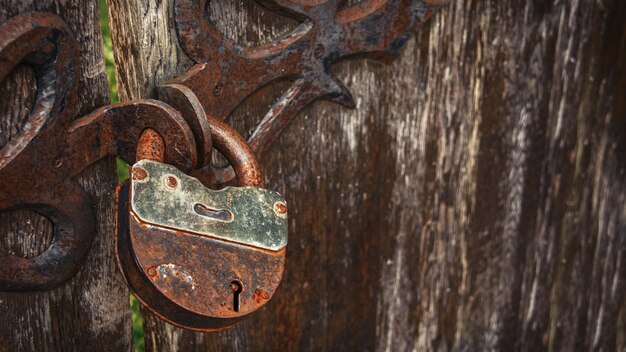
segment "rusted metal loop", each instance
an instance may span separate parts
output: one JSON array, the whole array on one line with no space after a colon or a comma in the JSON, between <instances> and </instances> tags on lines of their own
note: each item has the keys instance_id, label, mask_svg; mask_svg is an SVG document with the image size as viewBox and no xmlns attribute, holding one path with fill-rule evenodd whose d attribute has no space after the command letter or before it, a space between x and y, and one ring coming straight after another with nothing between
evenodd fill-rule
<instances>
[{"instance_id":1,"label":"rusted metal loop","mask_svg":"<svg viewBox=\"0 0 626 352\"><path fill-rule=\"evenodd\" d=\"M260 165L251 147L239 133L226 123L214 117L206 116L206 121L209 128L209 137L212 142L211 150L213 147L219 151L229 161L229 165L224 167L215 166L210 164L209 156L205 156L206 164L202 167L192 171L191 175L197 178L206 186L213 188L220 188L227 185L232 185L234 180L237 180L237 185L242 186L251 186L264 187L264 181Z\"/></svg>"},{"instance_id":2,"label":"rusted metal loop","mask_svg":"<svg viewBox=\"0 0 626 352\"><path fill-rule=\"evenodd\" d=\"M188 88L182 85L173 84L168 86L167 84L157 87L158 94L158 98L163 101L176 108L182 115L194 134L197 151L197 167L200 168L209 164L212 151L212 140L209 122L205 112L202 106L198 101L193 92Z\"/></svg>"},{"instance_id":3,"label":"rusted metal loop","mask_svg":"<svg viewBox=\"0 0 626 352\"><path fill-rule=\"evenodd\" d=\"M10 140L0 151L0 170L8 164L22 151L45 129L62 128L68 124L70 119L76 111L75 104L69 104L76 96L77 75L73 71L78 68L78 64L76 52L76 43L70 30L62 19L54 14L42 12L31 12L15 16L0 26L0 72L0 81L4 80L13 69L20 64L26 64L32 66L36 72L37 82L37 93L35 101L21 132Z\"/></svg>"},{"instance_id":4,"label":"rusted metal loop","mask_svg":"<svg viewBox=\"0 0 626 352\"><path fill-rule=\"evenodd\" d=\"M264 187L264 179L262 174L261 167L253 152L248 145L243 137L231 127L222 121L212 117L209 118L214 147L224 155L231 164L237 179L238 186L249 186Z\"/></svg>"},{"instance_id":5,"label":"rusted metal loop","mask_svg":"<svg viewBox=\"0 0 626 352\"><path fill-rule=\"evenodd\" d=\"M93 237L95 215L88 195L78 186L72 183L55 185L54 193L47 196L42 204L21 204L13 209L28 209L33 210L46 217L53 223L53 239L49 247L41 254L33 258L27 258L15 256L0 252L0 290L7 292L46 290L59 285L67 280L79 269L80 265L90 248Z\"/></svg>"},{"instance_id":6,"label":"rusted metal loop","mask_svg":"<svg viewBox=\"0 0 626 352\"><path fill-rule=\"evenodd\" d=\"M150 160L154 161L163 162L165 158L165 142L160 134L155 130L151 128L148 128L142 131L137 144L136 157L136 161L145 160Z\"/></svg>"},{"instance_id":7,"label":"rusted metal loop","mask_svg":"<svg viewBox=\"0 0 626 352\"><path fill-rule=\"evenodd\" d=\"M90 164L107 156L114 155L119 157L129 164L133 164L135 160L138 141L144 130L153 129L163 137L165 146L165 162L174 166L185 172L189 172L197 166L197 153L194 135L188 124L178 111L164 102L148 99L120 103L100 108L76 121L68 129L69 144L80 148L70 148L68 158L73 163L70 169L73 175L77 174Z\"/></svg>"}]
</instances>

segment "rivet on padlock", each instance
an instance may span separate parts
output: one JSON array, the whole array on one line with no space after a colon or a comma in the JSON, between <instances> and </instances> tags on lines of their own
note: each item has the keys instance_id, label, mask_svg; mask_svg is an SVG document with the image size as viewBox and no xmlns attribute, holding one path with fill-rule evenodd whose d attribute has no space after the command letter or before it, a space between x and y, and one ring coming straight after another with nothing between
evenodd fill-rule
<instances>
[{"instance_id":1,"label":"rivet on padlock","mask_svg":"<svg viewBox=\"0 0 626 352\"><path fill-rule=\"evenodd\" d=\"M119 266L127 283L140 302L164 320L181 327L201 331L214 331L224 329L234 325L269 301L279 285L284 267L287 239L287 203L278 193L262 188L262 177L256 160L241 137L224 124L217 123L213 128L215 147L230 160L238 176L239 187L228 187L216 191L205 188L198 180L185 174L173 167L153 160L162 160L162 152L158 137L148 130L140 143L148 148L138 148L138 162L132 167L131 178L118 192L117 236L116 251Z\"/></svg>"}]
</instances>

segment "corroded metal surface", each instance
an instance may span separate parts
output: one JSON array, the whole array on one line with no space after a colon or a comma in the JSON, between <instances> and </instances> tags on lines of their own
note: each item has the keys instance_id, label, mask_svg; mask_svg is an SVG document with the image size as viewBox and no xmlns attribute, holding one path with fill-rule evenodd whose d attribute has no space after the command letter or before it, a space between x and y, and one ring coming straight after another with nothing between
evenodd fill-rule
<instances>
[{"instance_id":1,"label":"corroded metal surface","mask_svg":"<svg viewBox=\"0 0 626 352\"><path fill-rule=\"evenodd\" d=\"M450 1L444 0L367 0L347 8L339 9L337 0L322 0L316 1L256 0L264 7L281 15L295 19L301 23L296 29L270 43L254 47L244 47L227 40L207 16L208 0L175 0L176 27L180 44L188 55L197 63L185 74L163 84L160 88L160 98L176 107L203 106L202 115L223 120L242 102L256 90L276 80L287 79L294 83L270 109L250 136L249 143L252 149L258 156L301 110L317 99L326 99L352 108L356 105L349 91L330 71L331 64L341 60L359 57L366 57L387 62L395 56L417 28L430 17L436 6ZM233 172L217 171L218 175L209 175L225 183Z\"/></svg>"},{"instance_id":2,"label":"corroded metal surface","mask_svg":"<svg viewBox=\"0 0 626 352\"><path fill-rule=\"evenodd\" d=\"M150 127L160 132L168 146L165 155L168 162L186 171L193 168L197 159L193 134L178 111L159 101L144 100L104 107L84 117L74 121L76 101L76 82L78 75L76 44L66 24L55 14L33 12L19 15L0 25L0 80L7 76L17 65L26 64L34 68L37 78L37 93L35 101L21 132L0 149L0 211L15 209L31 209L47 217L54 225L53 239L48 249L34 258L17 257L4 252L0 253L0 291L44 290L53 287L68 279L79 267L90 247L96 218L90 198L77 183L75 176L90 165L106 156L117 155L128 161L134 160L137 139L144 129Z\"/></svg>"},{"instance_id":3,"label":"corroded metal surface","mask_svg":"<svg viewBox=\"0 0 626 352\"><path fill-rule=\"evenodd\" d=\"M156 226L207 236L275 251L285 247L287 240L287 222L285 214L279 214L273 209L279 204L286 207L286 202L277 192L257 187L227 187L220 190L210 190L203 186L198 180L183 173L169 165L143 159L132 166L133 175L140 171L144 177L140 178L134 177L131 181L131 209L140 221Z\"/></svg>"},{"instance_id":4,"label":"corroded metal surface","mask_svg":"<svg viewBox=\"0 0 626 352\"><path fill-rule=\"evenodd\" d=\"M138 140L136 154L136 160L159 160L161 161L165 159L165 142L160 134L156 131L150 128L146 128L142 133Z\"/></svg>"},{"instance_id":5,"label":"corroded metal surface","mask_svg":"<svg viewBox=\"0 0 626 352\"><path fill-rule=\"evenodd\" d=\"M162 85L159 89L159 97L175 107L156 100L140 100L104 107L74 121L76 101L77 56L73 35L58 16L47 13L28 13L17 16L0 26L0 80L19 64L33 65L37 78L37 96L23 129L0 150L0 211L21 208L32 209L49 218L54 225L54 238L49 248L36 258L23 258L0 253L0 290L13 291L46 289L62 283L77 270L92 242L95 217L90 199L76 183L75 176L98 160L115 154L131 164L137 156L161 160L185 172L194 171L204 184L218 185L228 183L236 177L240 186L263 186L264 181L255 154L262 152L298 112L317 99L325 99L351 107L355 105L350 93L329 71L333 63L343 59L365 57L386 61L394 57L416 28L430 16L434 6L446 2L439 0L369 0L338 11L338 0L303 1L257 0L264 7L302 22L295 30L271 43L256 47L241 47L224 39L206 16L207 0L177 0L175 4L176 27L182 47L197 64L184 75ZM162 293L145 293L143 302L168 321L195 329L214 330L234 324L242 316L255 310L270 298L279 283L284 263L285 243L271 236L255 241L228 233L218 236L178 236L182 230L210 235L208 231L142 218L140 211L129 217L126 203L120 210L118 254L129 285L141 292L152 284L158 286ZM289 79L294 83L273 106L251 135L249 143L223 121L240 103L256 90L278 79ZM190 293L177 274L188 273L179 266L167 266L166 258L185 258L185 251L200 246L206 250L189 269L195 275L205 272L202 263L204 259L227 266L215 269L216 276L235 277L228 285L229 295L221 291L225 284L203 276L197 281L220 303L221 309L201 294ZM208 164L213 146L232 162L232 168L214 169ZM282 227L286 224L286 203L271 198L271 211ZM161 263L147 274L155 279L163 268L163 281L146 278L144 264L152 261ZM226 309L225 296L239 295L242 303ZM181 187L182 175L165 179L165 187ZM149 178L149 172L137 170L134 181ZM210 205L204 204L195 213L213 214ZM169 297L173 305L154 300L158 295ZM145 242L150 233L155 233L156 243Z\"/></svg>"},{"instance_id":6,"label":"corroded metal surface","mask_svg":"<svg viewBox=\"0 0 626 352\"><path fill-rule=\"evenodd\" d=\"M94 227L91 200L75 183L65 181L63 162L55 156L56 152L67 148L66 140L57 136L64 134L74 112L76 95L77 61L74 38L65 23L58 17L50 14L32 13L12 18L0 27L0 80L3 80L20 62L30 65L35 69L38 85L38 93L23 130L0 149L0 209L28 208L55 220L54 237L50 248L35 258L21 258L0 252L0 285L4 290L41 289L62 281L75 271L75 263L85 255L91 241L90 236ZM46 175L41 175L40 169L47 169ZM57 263L53 271L49 263ZM56 186L50 188L49 181Z\"/></svg>"},{"instance_id":7,"label":"corroded metal surface","mask_svg":"<svg viewBox=\"0 0 626 352\"><path fill-rule=\"evenodd\" d=\"M130 288L144 305L165 321L184 328L203 331L214 331L224 329L234 325L269 301L281 280L285 257L285 248L275 252L218 240L208 237L191 235L168 229L143 224L132 215L128 207L128 189L122 188L119 193L117 252L119 265ZM234 310L234 294L230 285L234 282L241 282L242 290L240 294L238 311Z\"/></svg>"},{"instance_id":8,"label":"corroded metal surface","mask_svg":"<svg viewBox=\"0 0 626 352\"><path fill-rule=\"evenodd\" d=\"M230 187L217 191L207 189L197 180L168 165L156 161L140 160L132 168L130 181L118 190L117 240L116 253L120 270L129 286L141 303L164 320L181 327L202 331L215 331L234 325L269 301L280 284L284 267L287 241L287 205L283 198L275 192L256 187L262 183L262 174L243 139L222 122L211 124L215 147L228 157L235 168L255 177L238 177L240 187ZM151 132L141 139L138 151L153 150L158 141ZM153 159L154 153L139 152L137 156Z\"/></svg>"}]
</instances>

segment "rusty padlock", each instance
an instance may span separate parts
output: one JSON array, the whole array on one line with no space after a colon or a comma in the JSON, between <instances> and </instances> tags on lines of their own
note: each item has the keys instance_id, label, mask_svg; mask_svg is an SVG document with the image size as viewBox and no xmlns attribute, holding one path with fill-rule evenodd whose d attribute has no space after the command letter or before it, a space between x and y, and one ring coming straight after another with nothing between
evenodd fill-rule
<instances>
[{"instance_id":1,"label":"rusty padlock","mask_svg":"<svg viewBox=\"0 0 626 352\"><path fill-rule=\"evenodd\" d=\"M214 331L231 327L269 301L280 283L284 266L287 240L287 208L285 200L277 193L263 188L262 176L257 162L242 137L220 121L214 121L213 145L229 159L238 177L238 187L227 187L217 191L206 188L196 179L183 173L172 166L148 159L160 159L161 152L139 161L132 167L131 178L118 192L117 236L116 251L119 266L127 283L139 301L162 319L176 326L199 331Z\"/></svg>"}]
</instances>

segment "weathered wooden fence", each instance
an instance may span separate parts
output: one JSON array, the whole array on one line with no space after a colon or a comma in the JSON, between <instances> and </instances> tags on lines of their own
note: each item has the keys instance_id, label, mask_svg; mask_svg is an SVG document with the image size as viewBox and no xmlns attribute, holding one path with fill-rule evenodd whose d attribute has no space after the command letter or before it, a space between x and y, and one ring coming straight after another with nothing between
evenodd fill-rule
<instances>
[{"instance_id":1,"label":"weathered wooden fence","mask_svg":"<svg viewBox=\"0 0 626 352\"><path fill-rule=\"evenodd\" d=\"M485 350L575 350L626 351L626 43L626 2L619 0L529 1L457 0L434 16L391 66L365 60L343 63L332 68L355 95L358 107L353 111L322 101L305 110L261 160L271 188L282 192L290 204L290 237L284 282L272 302L236 328L213 334L193 333L169 326L144 310L146 349L163 351L236 350L389 351L434 350L476 351ZM48 293L0 295L0 350L131 350L128 292L116 271L113 254L113 190L116 179L113 160L108 160L82 175L82 183L95 196L99 218L97 238L86 265L72 281ZM155 96L156 83L184 72L192 63L179 48L172 20L172 1L108 0L121 100ZM108 102L96 3L71 0L61 2L10 0L0 8L0 21L32 8L57 12L69 23L81 44L81 113ZM296 26L248 1L214 1L208 11L226 35L243 43L264 42ZM51 232L48 223L32 213L20 211L0 215L1 249L32 256L45 247L39 235ZM20 68L1 85L0 146L18 129L36 85L27 68ZM255 124L286 85L278 84L257 93L227 121L245 132Z\"/></svg>"}]
</instances>

